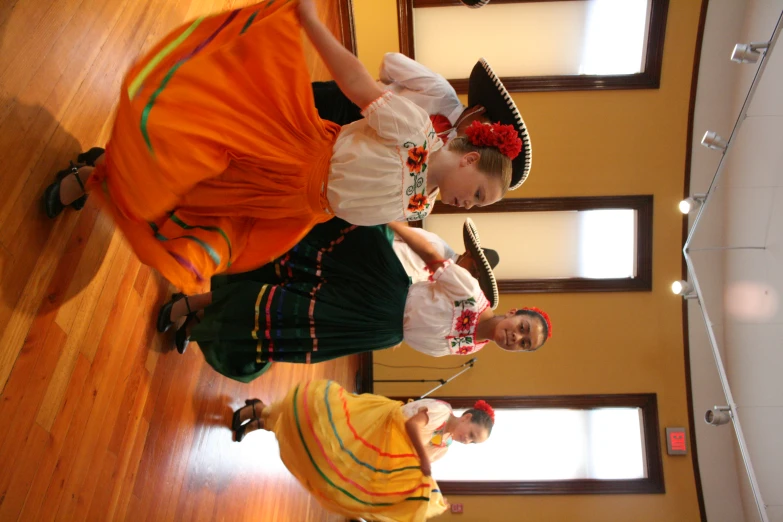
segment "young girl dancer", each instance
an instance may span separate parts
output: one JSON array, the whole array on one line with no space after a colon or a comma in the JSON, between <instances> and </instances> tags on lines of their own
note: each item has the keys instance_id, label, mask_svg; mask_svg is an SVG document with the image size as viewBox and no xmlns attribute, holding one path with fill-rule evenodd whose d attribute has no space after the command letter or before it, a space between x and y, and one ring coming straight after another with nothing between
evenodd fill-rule
<instances>
[{"instance_id":1,"label":"young girl dancer","mask_svg":"<svg viewBox=\"0 0 783 522\"><path fill-rule=\"evenodd\" d=\"M496 203L510 186L512 163L523 147L518 134L511 125L485 125L470 138L456 139L443 148L425 111L404 98L382 91L357 59L337 41L318 19L313 0L267 0L258 4L196 21L173 32L130 70L124 82L112 135L105 154L94 161L96 167L73 167L48 188L43 198L47 213L52 217L83 195L83 189L90 190L111 213L141 261L153 267L176 286L189 293L198 292L214 273L238 273L258 268L288 251L316 224L337 216L358 225L371 225L400 220L417 220L429 214L438 191L443 202L468 208ZM343 128L320 119L315 108L299 29L303 27L343 92L365 112L362 122Z\"/></svg>"},{"instance_id":2,"label":"young girl dancer","mask_svg":"<svg viewBox=\"0 0 783 522\"><path fill-rule=\"evenodd\" d=\"M409 280L391 245L393 238L390 226L356 227L336 218L326 223L317 225L293 250L273 263L250 273L215 278L212 292L186 297L178 295L161 308L157 324L161 330L182 317L199 318L199 325L189 320L178 330L177 347L183 352L189 328L208 362L220 374L247 383L266 371L272 362L316 363L347 355L392 347L405 340L414 349L433 356L471 354L492 340L507 351L532 351L540 348L551 334L551 325L546 314L536 309L515 310L496 317L491 310L499 302L494 278L481 249L475 226L468 220L473 257L481 260L480 283L463 268L448 260L442 260L428 241L402 224L392 225L430 267L432 280L409 285Z\"/></svg>"},{"instance_id":3,"label":"young girl dancer","mask_svg":"<svg viewBox=\"0 0 783 522\"><path fill-rule=\"evenodd\" d=\"M248 400L246 406L235 412L233 426L238 442L249 432L261 429L274 432L278 440L281 458L288 469L319 501L326 509L348 516L385 521L421 521L442 513L447 506L430 471L431 462L444 456L452 439L462 443L480 443L488 439L494 423L494 412L486 402L480 401L460 417L455 417L446 402L428 399L407 404L370 394L352 395L332 381L315 381L294 387L283 400L267 406L257 399Z\"/></svg>"},{"instance_id":4,"label":"young girl dancer","mask_svg":"<svg viewBox=\"0 0 783 522\"><path fill-rule=\"evenodd\" d=\"M468 107L464 106L451 84L442 76L400 53L386 53L380 67L380 81L384 88L410 100L428 113L436 133L444 142L464 134L465 129L475 121L487 123L497 122L513 126L523 143L522 151L513 161L510 191L519 188L528 177L532 162L532 148L526 125L516 105L499 77L484 57L477 62L470 73L468 89ZM343 125L362 119L361 109L351 102L334 81L312 83L315 104L321 118Z\"/></svg>"}]
</instances>

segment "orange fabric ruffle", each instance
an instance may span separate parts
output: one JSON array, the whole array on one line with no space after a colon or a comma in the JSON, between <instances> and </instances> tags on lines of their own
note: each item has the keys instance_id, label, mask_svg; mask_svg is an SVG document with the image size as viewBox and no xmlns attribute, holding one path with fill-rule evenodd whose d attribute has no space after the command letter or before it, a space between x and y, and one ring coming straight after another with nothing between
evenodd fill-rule
<instances>
[{"instance_id":1,"label":"orange fabric ruffle","mask_svg":"<svg viewBox=\"0 0 783 522\"><path fill-rule=\"evenodd\" d=\"M314 225L332 218L326 197L330 157L340 126L321 120L315 108L296 9L296 2L274 0L189 23L170 34L130 70L122 86L120 101L104 164L90 177L89 188L112 215L142 262L151 266L184 292L201 291L214 273L246 271L263 265L291 249Z\"/></svg>"}]
</instances>

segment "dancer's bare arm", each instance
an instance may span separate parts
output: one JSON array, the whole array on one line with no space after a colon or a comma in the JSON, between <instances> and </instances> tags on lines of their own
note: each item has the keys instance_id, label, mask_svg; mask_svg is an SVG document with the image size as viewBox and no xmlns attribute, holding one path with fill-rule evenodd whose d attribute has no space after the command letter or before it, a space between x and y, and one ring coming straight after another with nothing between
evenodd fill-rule
<instances>
[{"instance_id":1,"label":"dancer's bare arm","mask_svg":"<svg viewBox=\"0 0 783 522\"><path fill-rule=\"evenodd\" d=\"M355 104L364 109L384 93L358 59L339 42L319 19L315 5L315 0L299 0L299 14L302 26L340 88L347 97Z\"/></svg>"}]
</instances>

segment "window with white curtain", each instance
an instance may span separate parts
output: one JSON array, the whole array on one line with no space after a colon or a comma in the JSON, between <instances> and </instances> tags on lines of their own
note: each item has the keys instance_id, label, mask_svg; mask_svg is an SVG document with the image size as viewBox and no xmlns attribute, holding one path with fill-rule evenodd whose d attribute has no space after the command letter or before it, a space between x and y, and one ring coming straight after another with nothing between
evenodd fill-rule
<instances>
[{"instance_id":1,"label":"window with white curtain","mask_svg":"<svg viewBox=\"0 0 783 522\"><path fill-rule=\"evenodd\" d=\"M422 226L440 237L456 251L463 251L462 231L465 218L471 218L479 230L482 247L496 250L501 258L494 270L500 293L649 291L652 287L652 259L653 197L648 195L548 198L507 198L487 207L476 207L466 210L436 202L433 212L423 221Z\"/></svg>"},{"instance_id":2,"label":"window with white curtain","mask_svg":"<svg viewBox=\"0 0 783 522\"><path fill-rule=\"evenodd\" d=\"M565 395L502 397L482 397L494 407L496 414L495 425L488 440L484 443L467 445L452 443L447 454L433 465L433 474L445 495L531 495L554 494L659 494L665 492L656 394ZM451 404L458 415L473 405L479 397L438 397Z\"/></svg>"},{"instance_id":3,"label":"window with white curtain","mask_svg":"<svg viewBox=\"0 0 783 522\"><path fill-rule=\"evenodd\" d=\"M497 250L501 260L494 271L497 279L589 278L595 279L632 278L636 275L636 211L632 209L596 209L598 210L540 212L468 214L479 229L482 245ZM462 249L462 224L466 216L459 214L433 214L424 222L424 228L438 235L456 250ZM535 244L535 255L531 255L530 248Z\"/></svg>"},{"instance_id":4,"label":"window with white curtain","mask_svg":"<svg viewBox=\"0 0 783 522\"><path fill-rule=\"evenodd\" d=\"M536 409L496 409L496 423L490 437L486 443L466 445L453 442L445 458L433 463L433 476L439 481L543 481L585 479L641 479L646 477L641 410L637 408L605 408L586 410L558 408ZM454 414L461 415L464 410L459 410Z\"/></svg>"},{"instance_id":5,"label":"window with white curtain","mask_svg":"<svg viewBox=\"0 0 783 522\"><path fill-rule=\"evenodd\" d=\"M414 8L413 15L414 52L417 60L448 78L465 78L478 57L485 57L498 74L505 77L555 75L617 75L643 73L650 14L650 0L575 0L559 2L533 2L489 4L477 10L468 10L461 6ZM448 47L450 52L444 52L444 27L449 27Z\"/></svg>"}]
</instances>

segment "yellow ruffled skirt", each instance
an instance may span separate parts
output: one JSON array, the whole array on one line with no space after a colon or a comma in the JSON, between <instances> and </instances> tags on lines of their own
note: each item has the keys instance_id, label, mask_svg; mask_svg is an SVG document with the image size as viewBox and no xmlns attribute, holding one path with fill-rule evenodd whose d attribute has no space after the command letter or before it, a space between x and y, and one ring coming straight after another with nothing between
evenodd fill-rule
<instances>
[{"instance_id":1,"label":"yellow ruffled skirt","mask_svg":"<svg viewBox=\"0 0 783 522\"><path fill-rule=\"evenodd\" d=\"M275 432L279 443L281 458L289 470L328 510L348 516L364 518L368 520L410 522L426 520L445 512L446 506L435 480L422 474L419 459L405 429L405 420L401 410L402 403L372 394L353 395L333 381L316 381L294 387L284 400L272 405L265 426Z\"/></svg>"}]
</instances>

